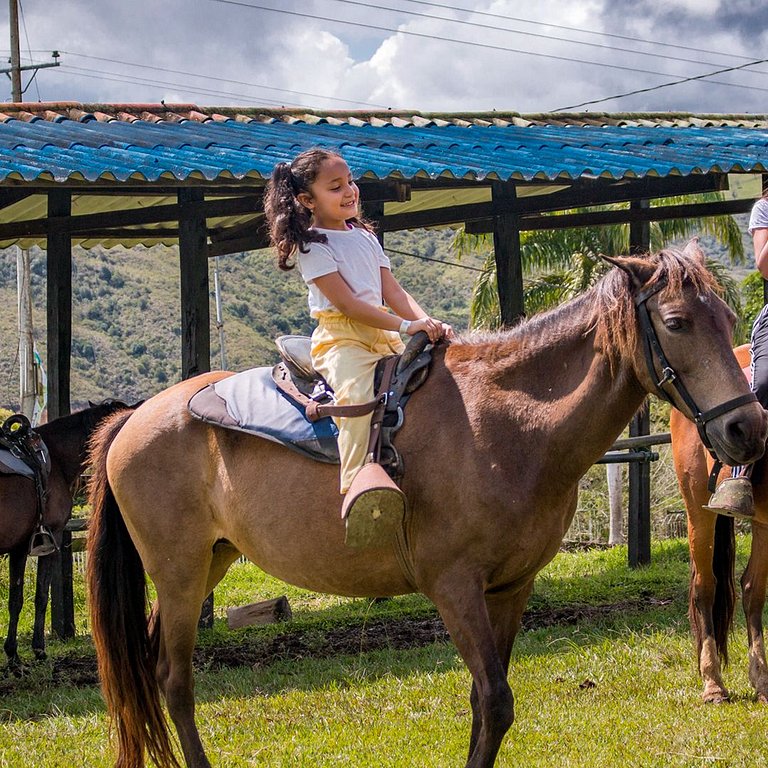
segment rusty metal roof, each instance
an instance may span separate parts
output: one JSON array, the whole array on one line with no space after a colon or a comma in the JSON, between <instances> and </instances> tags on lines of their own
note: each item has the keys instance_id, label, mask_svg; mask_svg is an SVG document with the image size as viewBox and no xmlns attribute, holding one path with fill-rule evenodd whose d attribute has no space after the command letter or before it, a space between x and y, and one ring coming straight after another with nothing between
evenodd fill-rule
<instances>
[{"instance_id":1,"label":"rusty metal roof","mask_svg":"<svg viewBox=\"0 0 768 768\"><path fill-rule=\"evenodd\" d=\"M492 179L553 182L587 177L622 178L738 172L762 173L768 171L768 115L618 114L550 114L478 113L472 114L327 112L199 107L195 105L97 105L60 103L52 104L0 104L0 184L45 182L64 183L111 181L118 183L204 180L213 183L252 180L257 184L268 177L275 163L314 145L334 148L346 158L357 178Z\"/></svg>"}]
</instances>

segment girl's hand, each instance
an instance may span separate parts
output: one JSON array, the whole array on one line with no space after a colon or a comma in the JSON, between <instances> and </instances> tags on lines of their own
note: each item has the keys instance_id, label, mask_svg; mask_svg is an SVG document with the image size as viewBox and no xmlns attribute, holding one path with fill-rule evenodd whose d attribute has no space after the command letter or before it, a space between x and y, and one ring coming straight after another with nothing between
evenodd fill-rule
<instances>
[{"instance_id":1,"label":"girl's hand","mask_svg":"<svg viewBox=\"0 0 768 768\"><path fill-rule=\"evenodd\" d=\"M410 337L421 331L426 332L431 343L434 343L444 336L452 337L453 333L452 327L439 321L428 316L411 322L407 332Z\"/></svg>"}]
</instances>

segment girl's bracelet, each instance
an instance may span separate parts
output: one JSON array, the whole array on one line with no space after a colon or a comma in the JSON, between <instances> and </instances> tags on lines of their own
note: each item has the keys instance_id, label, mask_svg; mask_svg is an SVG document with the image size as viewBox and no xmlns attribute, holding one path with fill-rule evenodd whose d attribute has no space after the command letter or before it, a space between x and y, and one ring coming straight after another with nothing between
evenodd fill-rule
<instances>
[{"instance_id":1,"label":"girl's bracelet","mask_svg":"<svg viewBox=\"0 0 768 768\"><path fill-rule=\"evenodd\" d=\"M403 319L400 325L399 330L400 334L406 334L411 325L412 321L405 319Z\"/></svg>"}]
</instances>

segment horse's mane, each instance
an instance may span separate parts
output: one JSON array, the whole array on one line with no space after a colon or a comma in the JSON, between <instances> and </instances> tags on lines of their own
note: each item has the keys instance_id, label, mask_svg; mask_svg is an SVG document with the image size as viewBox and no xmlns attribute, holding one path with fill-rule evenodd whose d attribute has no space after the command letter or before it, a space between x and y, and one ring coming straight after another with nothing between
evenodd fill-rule
<instances>
[{"instance_id":1,"label":"horse's mane","mask_svg":"<svg viewBox=\"0 0 768 768\"><path fill-rule=\"evenodd\" d=\"M560 306L533 316L513 328L500 331L479 331L461 335L454 344L478 345L529 340L538 336L555 337L560 329L572 328L576 318L583 318L586 323L585 333L595 332L597 346L608 355L612 365L618 359L632 354L637 347L637 327L631 278L625 270L615 266L597 284L583 294ZM620 257L622 263L637 265L654 269L643 288L649 289L663 282L667 285L659 292L666 298L680 296L685 284L690 284L699 295L712 291L720 291L714 276L707 270L702 255L687 249L668 248L652 254Z\"/></svg>"}]
</instances>

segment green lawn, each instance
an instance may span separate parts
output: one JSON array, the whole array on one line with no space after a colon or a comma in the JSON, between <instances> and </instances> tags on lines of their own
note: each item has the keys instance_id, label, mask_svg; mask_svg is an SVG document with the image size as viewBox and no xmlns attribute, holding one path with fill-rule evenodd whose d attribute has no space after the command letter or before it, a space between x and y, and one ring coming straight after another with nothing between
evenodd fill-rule
<instances>
[{"instance_id":1,"label":"green lawn","mask_svg":"<svg viewBox=\"0 0 768 768\"><path fill-rule=\"evenodd\" d=\"M686 619L688 566L686 542L674 540L654 544L652 566L633 572L626 568L626 548L560 554L538 579L525 629L518 639L509 675L517 701L517 718L503 746L498 766L752 766L768 763L768 711L754 702L747 677L743 622L739 616L727 679L735 700L724 706L703 705ZM350 653L340 656L293 658L241 667L203 667L197 675L198 722L214 766L388 766L402 768L464 766L470 722L468 673L450 643L438 642L419 648ZM96 687L56 682L55 670L67 654L87 661L92 653L86 635L70 643L50 642L52 660L33 666L23 680L0 678L0 766L40 768L111 765L109 754L102 755L108 738L104 706ZM293 623L230 632L222 619L200 639L206 651L226 644L253 647L296 633L321 645L325 635L340 626L363 628L378 620L433 616L429 603L416 596L381 603L325 597L286 587L247 565L238 563L216 594L217 616L223 616L225 607L286 593L294 611ZM749 539L739 536L739 562L745 561ZM555 616L561 622L537 628L536 623ZM29 624L21 638L28 659ZM1 590L7 591L7 570L3 570Z\"/></svg>"}]
</instances>

